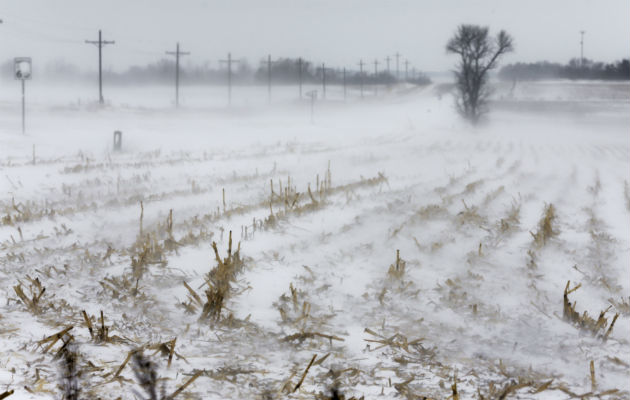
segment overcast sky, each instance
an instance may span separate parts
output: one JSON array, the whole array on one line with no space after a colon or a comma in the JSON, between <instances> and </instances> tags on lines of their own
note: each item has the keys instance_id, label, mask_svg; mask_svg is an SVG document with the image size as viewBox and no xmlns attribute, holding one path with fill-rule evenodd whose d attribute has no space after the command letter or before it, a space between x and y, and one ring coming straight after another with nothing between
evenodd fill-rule
<instances>
[{"instance_id":1,"label":"overcast sky","mask_svg":"<svg viewBox=\"0 0 630 400\"><path fill-rule=\"evenodd\" d=\"M192 52L183 63L201 64L209 61L213 65L229 51L237 58L246 57L253 64L268 53L274 56L302 57L333 66L355 67L359 59L371 62L399 52L415 66L424 71L449 70L455 61L454 56L445 54L445 44L459 23L489 24L492 33L504 28L515 37L516 51L503 62L548 60L562 63L580 55L580 30L585 30L585 57L609 62L630 56L630 0L336 0L5 0L0 3L0 17L5 21L0 27L0 61L19 56L32 56L34 64L41 66L57 59L65 59L83 67L96 68L97 48L84 43L85 39L95 40L100 27L106 39L117 43L104 49L104 67L118 70L160 59L180 41L183 49Z\"/></svg>"}]
</instances>

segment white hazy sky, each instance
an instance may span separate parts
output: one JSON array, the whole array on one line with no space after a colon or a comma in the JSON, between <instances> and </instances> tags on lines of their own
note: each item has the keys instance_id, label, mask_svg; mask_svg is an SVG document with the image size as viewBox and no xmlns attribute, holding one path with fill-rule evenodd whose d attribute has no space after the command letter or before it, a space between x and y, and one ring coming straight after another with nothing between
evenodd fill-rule
<instances>
[{"instance_id":1,"label":"white hazy sky","mask_svg":"<svg viewBox=\"0 0 630 400\"><path fill-rule=\"evenodd\" d=\"M96 40L98 28L102 28L105 39L116 40L116 45L104 49L104 67L119 70L135 64L144 64L164 57L164 51L174 49L176 41L180 41L184 50L193 52L183 62L198 64L209 62L213 65L229 51L236 57L245 57L254 65L269 52L274 56L302 57L333 66L355 67L359 59L371 62L399 52L415 66L424 71L449 70L456 60L444 51L445 44L459 23L489 24L492 33L504 28L514 36L517 50L503 62L548 60L561 63L580 55L579 30L585 30L585 57L610 62L630 55L630 0L100 0L1 0L0 7L0 61L19 56L32 56L34 64L41 66L58 59L64 59L84 67L96 68L96 48L84 43L85 39Z\"/></svg>"}]
</instances>

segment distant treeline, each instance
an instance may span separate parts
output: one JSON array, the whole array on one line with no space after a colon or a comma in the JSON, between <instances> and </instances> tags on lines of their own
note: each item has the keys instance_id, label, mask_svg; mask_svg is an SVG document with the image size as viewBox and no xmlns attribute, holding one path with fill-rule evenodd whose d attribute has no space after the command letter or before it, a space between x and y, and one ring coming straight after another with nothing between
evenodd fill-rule
<instances>
[{"instance_id":1,"label":"distant treeline","mask_svg":"<svg viewBox=\"0 0 630 400\"><path fill-rule=\"evenodd\" d=\"M122 72L103 70L103 77L109 84L127 84L131 85L160 83L169 84L174 80L175 68L175 62L171 59L163 59L143 66L133 66ZM295 84L301 79L303 83L321 83L323 79L323 66L306 60L287 58L273 60L271 67L271 79L274 84ZM180 65L180 79L182 84L224 84L227 80L227 66L219 65L214 68L208 63L199 66ZM54 81L78 81L93 80L96 72L86 72L74 65L66 62L58 61L49 64L39 71L43 78ZM261 60L260 67L254 68L244 58L234 63L232 67L232 82L236 84L266 84L270 73L267 68L267 60ZM394 74L383 71L375 75L364 70L362 74L356 70L346 70L345 75L346 83L350 85L363 83L367 85L372 84L395 84L397 80ZM325 82L332 84L343 84L344 70L340 68L325 68ZM422 73L409 73L405 81L419 85L425 85L431 83L431 79ZM12 79L13 69L13 61L8 61L0 66L2 75L6 79ZM34 73L34 79L38 78L38 69ZM402 80L404 80L404 72L401 72Z\"/></svg>"},{"instance_id":2,"label":"distant treeline","mask_svg":"<svg viewBox=\"0 0 630 400\"><path fill-rule=\"evenodd\" d=\"M567 64L551 63L546 61L533 63L519 63L506 65L499 71L498 75L500 79L509 81L518 80L535 80L558 79L585 80L630 80L630 60L626 59L613 63L594 62L585 58L582 63L580 59L573 59Z\"/></svg>"}]
</instances>

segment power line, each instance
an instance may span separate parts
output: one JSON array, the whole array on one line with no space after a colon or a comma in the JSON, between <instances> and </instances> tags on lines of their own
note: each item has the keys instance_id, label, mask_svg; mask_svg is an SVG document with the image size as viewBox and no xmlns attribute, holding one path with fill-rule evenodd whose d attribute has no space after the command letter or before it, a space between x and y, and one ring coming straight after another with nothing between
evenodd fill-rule
<instances>
[{"instance_id":1,"label":"power line","mask_svg":"<svg viewBox=\"0 0 630 400\"><path fill-rule=\"evenodd\" d=\"M8 14L10 15L4 14L4 18L7 22L12 23L15 21L26 24L34 24L38 27L45 26L51 28L55 28L74 32L72 33L77 33L77 31L91 31L93 28L85 26L81 26L74 24L73 25L55 22L50 21L57 21L53 19L39 19L30 17L26 17Z\"/></svg>"},{"instance_id":2,"label":"power line","mask_svg":"<svg viewBox=\"0 0 630 400\"><path fill-rule=\"evenodd\" d=\"M48 32L47 33L41 32L36 31L29 28L21 27L19 25L11 24L5 20L3 24L5 29L8 31L12 31L12 34L17 35L27 38L34 39L41 42L60 43L78 44L83 42L79 40L71 38L53 35Z\"/></svg>"}]
</instances>

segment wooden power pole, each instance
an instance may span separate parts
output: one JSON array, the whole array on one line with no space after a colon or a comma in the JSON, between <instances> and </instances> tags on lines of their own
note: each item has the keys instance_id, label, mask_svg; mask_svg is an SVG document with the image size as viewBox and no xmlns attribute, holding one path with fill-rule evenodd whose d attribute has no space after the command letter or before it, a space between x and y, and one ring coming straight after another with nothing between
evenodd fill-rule
<instances>
[{"instance_id":1,"label":"wooden power pole","mask_svg":"<svg viewBox=\"0 0 630 400\"><path fill-rule=\"evenodd\" d=\"M322 99L325 100L326 98L326 70L325 63L322 63L321 71L322 73Z\"/></svg>"},{"instance_id":2,"label":"wooden power pole","mask_svg":"<svg viewBox=\"0 0 630 400\"><path fill-rule=\"evenodd\" d=\"M303 62L302 58L298 58L298 76L299 94L299 98L302 99L302 66Z\"/></svg>"},{"instance_id":3,"label":"wooden power pole","mask_svg":"<svg viewBox=\"0 0 630 400\"><path fill-rule=\"evenodd\" d=\"M358 65L359 65L360 69L359 75L360 87L360 95L362 99L363 97L363 66L365 65L363 61L361 59Z\"/></svg>"},{"instance_id":4,"label":"wooden power pole","mask_svg":"<svg viewBox=\"0 0 630 400\"><path fill-rule=\"evenodd\" d=\"M271 101L271 97L272 77L272 68L273 62L271 59L271 55L268 55L266 65L267 63L267 73L268 93L268 102L270 105Z\"/></svg>"},{"instance_id":5,"label":"wooden power pole","mask_svg":"<svg viewBox=\"0 0 630 400\"><path fill-rule=\"evenodd\" d=\"M346 68L344 67L342 72L343 90L344 100L346 100L347 96L347 91L346 86L347 88L346 81Z\"/></svg>"},{"instance_id":6,"label":"wooden power pole","mask_svg":"<svg viewBox=\"0 0 630 400\"><path fill-rule=\"evenodd\" d=\"M111 44L115 44L115 41L110 41L102 40L102 33L100 29L98 32L98 40L96 41L85 40L85 43L90 44L95 44L98 48L98 53L99 75L99 102L101 105L104 104L104 100L102 92L102 48L106 45Z\"/></svg>"},{"instance_id":7,"label":"wooden power pole","mask_svg":"<svg viewBox=\"0 0 630 400\"><path fill-rule=\"evenodd\" d=\"M583 30L580 31L581 37L580 44L581 48L580 67L583 67L584 65L584 50L583 52L584 46L584 37L585 31Z\"/></svg>"},{"instance_id":8,"label":"wooden power pole","mask_svg":"<svg viewBox=\"0 0 630 400\"><path fill-rule=\"evenodd\" d=\"M227 73L228 95L228 105L231 106L232 90L232 65L233 63L237 63L240 61L232 59L231 54L232 53L228 53L228 55L227 60L220 60L221 63L226 63L227 65Z\"/></svg>"},{"instance_id":9,"label":"wooden power pole","mask_svg":"<svg viewBox=\"0 0 630 400\"><path fill-rule=\"evenodd\" d=\"M176 51L174 52L167 51L166 54L169 55L175 55L176 59L175 60L175 103L176 107L179 107L179 91L180 69L180 56L187 55L191 52L184 52L180 50L179 41L176 45Z\"/></svg>"},{"instance_id":10,"label":"wooden power pole","mask_svg":"<svg viewBox=\"0 0 630 400\"><path fill-rule=\"evenodd\" d=\"M379 63L377 59L375 59L374 62L374 92L375 96L378 95L378 65Z\"/></svg>"}]
</instances>

